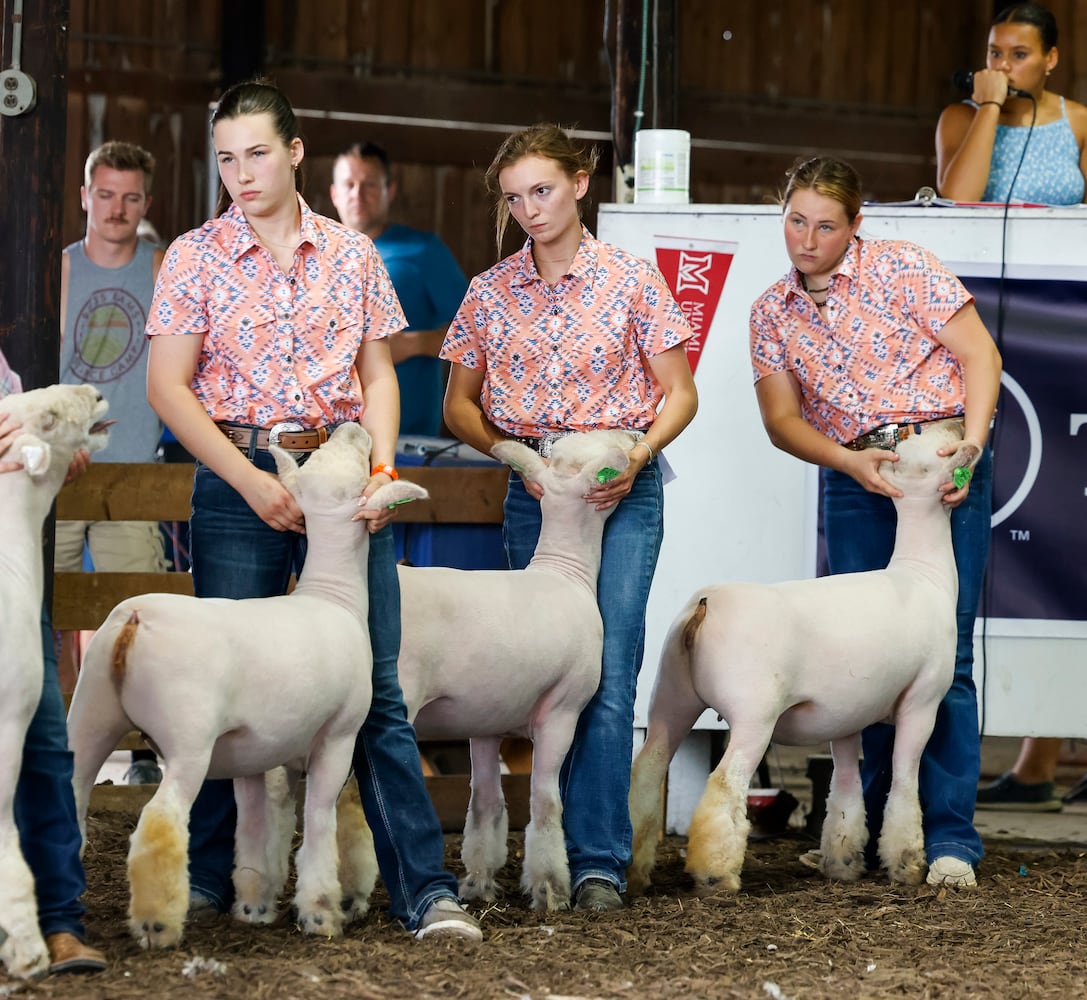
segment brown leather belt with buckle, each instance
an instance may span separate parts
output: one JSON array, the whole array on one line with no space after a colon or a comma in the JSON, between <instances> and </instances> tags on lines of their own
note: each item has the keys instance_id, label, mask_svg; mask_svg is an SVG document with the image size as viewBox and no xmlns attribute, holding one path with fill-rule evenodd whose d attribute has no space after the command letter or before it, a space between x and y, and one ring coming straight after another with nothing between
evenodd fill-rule
<instances>
[{"instance_id":1,"label":"brown leather belt with buckle","mask_svg":"<svg viewBox=\"0 0 1087 1000\"><path fill-rule=\"evenodd\" d=\"M217 425L231 443L243 451L247 451L252 447L261 450L267 450L272 444L288 451L307 452L315 450L328 440L330 428L322 427L310 430L305 429L298 422L290 421L276 424L269 428L261 428L226 422L217 422Z\"/></svg>"},{"instance_id":2,"label":"brown leather belt with buckle","mask_svg":"<svg viewBox=\"0 0 1087 1000\"><path fill-rule=\"evenodd\" d=\"M874 429L847 443L846 447L852 450L858 451L870 448L876 448L895 452L898 443L913 435L922 433L922 427L926 424L941 422L950 419L963 419L960 417L951 417L925 421L916 421L908 423L890 423Z\"/></svg>"}]
</instances>

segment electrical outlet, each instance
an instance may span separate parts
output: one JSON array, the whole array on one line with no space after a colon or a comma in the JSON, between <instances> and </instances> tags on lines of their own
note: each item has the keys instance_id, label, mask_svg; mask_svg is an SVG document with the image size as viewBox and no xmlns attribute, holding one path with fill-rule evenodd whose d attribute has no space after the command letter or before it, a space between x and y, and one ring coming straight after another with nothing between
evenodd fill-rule
<instances>
[{"instance_id":1,"label":"electrical outlet","mask_svg":"<svg viewBox=\"0 0 1087 1000\"><path fill-rule=\"evenodd\" d=\"M31 110L36 105L36 86L34 81L28 74L16 69L8 69L0 73L0 114L7 116L18 116Z\"/></svg>"}]
</instances>

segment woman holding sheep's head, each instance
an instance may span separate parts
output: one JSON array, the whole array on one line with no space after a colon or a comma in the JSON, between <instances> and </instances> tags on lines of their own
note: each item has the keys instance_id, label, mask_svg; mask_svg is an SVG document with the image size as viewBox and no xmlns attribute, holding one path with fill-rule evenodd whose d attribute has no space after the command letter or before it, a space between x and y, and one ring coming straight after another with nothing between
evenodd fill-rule
<instances>
[{"instance_id":1,"label":"woman holding sheep's head","mask_svg":"<svg viewBox=\"0 0 1087 1000\"><path fill-rule=\"evenodd\" d=\"M277 478L269 445L279 442L301 454L318 448L337 424L357 420L371 435L373 469L364 497L393 479L400 395L386 337L407 326L383 264L370 239L311 211L298 192L304 146L290 102L272 85L259 81L236 85L223 94L212 115L212 135L222 186L219 216L174 241L161 268L147 328L151 341L148 376L149 399L160 416L197 460L190 527L193 588L199 597L248 598L281 595L305 556L304 524L299 506ZM389 511L366 508L355 518L368 520L371 641L374 655L373 707L357 740L354 765L393 914L419 937L438 930L480 940L479 924L458 905L456 879L442 868L443 838L421 772L414 732L407 722L396 671L400 637L399 599ZM206 782L191 814L191 874L195 908L230 909L234 811L230 781Z\"/></svg>"},{"instance_id":2,"label":"woman holding sheep's head","mask_svg":"<svg viewBox=\"0 0 1087 1000\"><path fill-rule=\"evenodd\" d=\"M790 172L783 200L784 241L793 268L754 302L750 320L751 353L762 420L774 445L821 468L828 563L832 574L885 568L894 544L896 517L891 497L902 495L878 473L882 461L897 461L896 442L934 421L961 416L965 425L965 439L941 454L955 455L963 475L941 487L950 513L959 579L958 606L959 636L954 680L921 763L920 780L930 884L973 885L983 846L972 822L980 764L977 705L973 682L973 627L988 550L991 508L991 456L986 442L999 388L1001 359L964 286L927 249L904 241L861 238L861 183L852 166L821 156L799 164ZM872 862L890 779L894 727L879 724L864 731L864 779Z\"/></svg>"},{"instance_id":3,"label":"woman holding sheep's head","mask_svg":"<svg viewBox=\"0 0 1087 1000\"><path fill-rule=\"evenodd\" d=\"M513 134L503 142L486 174L496 200L498 251L511 216L528 236L522 248L474 279L443 345L442 356L453 362L445 402L445 421L458 437L485 452L504 438L519 438L547 457L556 437L581 430L625 428L644 434L630 450L628 469L591 491L584 499L599 509L616 507L605 528L597 596L605 628L602 686L582 714L561 782L575 908L598 910L619 908L630 861L631 835L627 801L632 753L634 689L642 655L645 609L663 533L662 472L658 454L693 418L698 401L683 343L692 333L658 270L648 262L595 239L581 224L580 211L597 158L558 126L544 123ZM511 568L522 569L532 557L541 526L539 483L512 477L505 504L505 535Z\"/></svg>"}]
</instances>

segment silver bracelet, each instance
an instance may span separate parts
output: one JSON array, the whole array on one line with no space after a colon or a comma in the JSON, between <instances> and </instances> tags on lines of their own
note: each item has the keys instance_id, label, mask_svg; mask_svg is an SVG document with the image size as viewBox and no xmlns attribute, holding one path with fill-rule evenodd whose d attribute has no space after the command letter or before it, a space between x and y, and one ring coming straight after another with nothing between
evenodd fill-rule
<instances>
[{"instance_id":1,"label":"silver bracelet","mask_svg":"<svg viewBox=\"0 0 1087 1000\"><path fill-rule=\"evenodd\" d=\"M635 446L640 445L645 446L649 454L649 460L653 461L656 456L655 452L651 445L643 438L637 441Z\"/></svg>"}]
</instances>

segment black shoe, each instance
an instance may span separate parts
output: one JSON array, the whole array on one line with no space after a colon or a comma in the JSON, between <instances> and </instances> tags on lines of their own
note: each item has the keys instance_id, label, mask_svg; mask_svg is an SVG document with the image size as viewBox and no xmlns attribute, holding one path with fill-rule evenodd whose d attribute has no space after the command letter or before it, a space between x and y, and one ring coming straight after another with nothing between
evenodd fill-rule
<instances>
[{"instance_id":1,"label":"black shoe","mask_svg":"<svg viewBox=\"0 0 1087 1000\"><path fill-rule=\"evenodd\" d=\"M604 912L617 910L623 908L624 904L622 899L613 883L605 879L590 877L580 884L575 893L574 910Z\"/></svg>"},{"instance_id":2,"label":"black shoe","mask_svg":"<svg viewBox=\"0 0 1087 1000\"><path fill-rule=\"evenodd\" d=\"M1051 782L1025 783L1019 781L1008 771L990 784L979 789L977 793L976 804L977 809L1043 812L1060 812L1062 808L1061 799L1056 796L1055 784Z\"/></svg>"}]
</instances>

